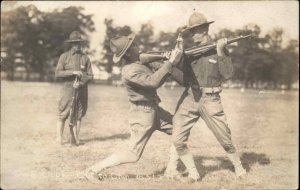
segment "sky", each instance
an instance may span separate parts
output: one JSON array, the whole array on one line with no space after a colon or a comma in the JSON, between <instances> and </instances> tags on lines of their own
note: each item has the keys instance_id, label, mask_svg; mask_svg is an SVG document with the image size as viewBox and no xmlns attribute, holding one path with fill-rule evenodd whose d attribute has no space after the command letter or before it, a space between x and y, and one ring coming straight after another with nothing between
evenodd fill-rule
<instances>
[{"instance_id":1,"label":"sky","mask_svg":"<svg viewBox=\"0 0 300 190\"><path fill-rule=\"evenodd\" d=\"M259 24L264 34L276 27L280 27L284 29L286 33L284 40L293 39L299 39L299 1L161 1L157 2L153 1L18 1L15 6L34 4L39 10L46 11L51 11L57 8L60 9L70 6L80 6L84 8L84 14L94 14L93 18L95 25L96 31L91 34L91 41L90 48L95 49L97 53L102 50L101 43L103 41L105 33L104 18L112 18L117 26L130 25L134 32L138 32L141 24L150 22L153 26L156 34L160 31L171 32L175 32L177 28L186 25L189 17L193 12L194 8L198 12L202 13L206 16L208 21L216 21L210 27L210 33L215 33L222 28L236 29L241 28L245 25L251 23ZM6 8L2 5L1 9Z\"/></svg>"}]
</instances>

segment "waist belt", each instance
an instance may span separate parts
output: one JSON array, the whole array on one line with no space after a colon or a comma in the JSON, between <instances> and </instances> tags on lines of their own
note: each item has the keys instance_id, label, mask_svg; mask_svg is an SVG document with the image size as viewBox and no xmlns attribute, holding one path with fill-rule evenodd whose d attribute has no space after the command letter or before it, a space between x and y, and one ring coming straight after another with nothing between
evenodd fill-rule
<instances>
[{"instance_id":1,"label":"waist belt","mask_svg":"<svg viewBox=\"0 0 300 190\"><path fill-rule=\"evenodd\" d=\"M221 87L200 87L200 91L203 93L211 94L214 93L219 93L223 90L222 89Z\"/></svg>"},{"instance_id":2,"label":"waist belt","mask_svg":"<svg viewBox=\"0 0 300 190\"><path fill-rule=\"evenodd\" d=\"M158 105L159 104L153 101L138 101L134 102L131 102L135 105L149 107L154 107Z\"/></svg>"}]
</instances>

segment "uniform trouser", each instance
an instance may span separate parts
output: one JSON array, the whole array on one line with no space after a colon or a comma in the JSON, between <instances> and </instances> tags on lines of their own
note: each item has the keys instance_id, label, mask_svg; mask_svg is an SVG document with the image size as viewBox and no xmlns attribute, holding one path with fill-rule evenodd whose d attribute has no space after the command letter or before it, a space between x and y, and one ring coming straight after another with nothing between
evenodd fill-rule
<instances>
[{"instance_id":1,"label":"uniform trouser","mask_svg":"<svg viewBox=\"0 0 300 190\"><path fill-rule=\"evenodd\" d=\"M129 116L129 120L131 136L127 146L120 155L121 159L121 163L134 162L138 161L140 158L148 141L155 130L158 130L170 135L172 134L172 119L173 115L172 115L167 111L160 107L156 105L142 105L132 104L130 109Z\"/></svg>"},{"instance_id":2,"label":"uniform trouser","mask_svg":"<svg viewBox=\"0 0 300 190\"><path fill-rule=\"evenodd\" d=\"M231 133L226 120L226 116L223 110L220 97L218 93L210 94L202 94L200 99L197 103L191 94L186 93L183 97L177 108L177 110L173 118L173 129L172 140L175 147L177 151L180 156L187 154L188 152L187 142L190 134L191 129L198 120L201 117L205 122L226 152L231 153L235 153L235 148L232 142L231 137Z\"/></svg>"}]
</instances>

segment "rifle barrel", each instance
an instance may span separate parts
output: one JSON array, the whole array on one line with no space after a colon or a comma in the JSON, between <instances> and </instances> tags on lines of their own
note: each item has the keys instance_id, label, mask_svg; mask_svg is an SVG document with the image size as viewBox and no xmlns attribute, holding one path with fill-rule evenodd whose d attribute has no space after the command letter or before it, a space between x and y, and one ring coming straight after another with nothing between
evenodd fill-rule
<instances>
[{"instance_id":1,"label":"rifle barrel","mask_svg":"<svg viewBox=\"0 0 300 190\"><path fill-rule=\"evenodd\" d=\"M201 53L201 51L206 51L204 50L212 49L216 48L217 45L214 41L214 43L207 45L202 45L193 47L185 50L184 53L188 56L193 56L194 54ZM227 42L227 44L229 44L239 41L239 40L247 38L252 36L252 34L248 34L250 35L241 36L230 39Z\"/></svg>"}]
</instances>

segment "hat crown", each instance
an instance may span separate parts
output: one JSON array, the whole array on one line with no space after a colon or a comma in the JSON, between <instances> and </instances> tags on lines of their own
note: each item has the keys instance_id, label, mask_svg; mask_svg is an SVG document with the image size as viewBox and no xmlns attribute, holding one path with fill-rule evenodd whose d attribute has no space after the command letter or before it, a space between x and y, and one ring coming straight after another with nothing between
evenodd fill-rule
<instances>
[{"instance_id":1,"label":"hat crown","mask_svg":"<svg viewBox=\"0 0 300 190\"><path fill-rule=\"evenodd\" d=\"M110 48L114 54L119 55L126 46L126 45L128 41L128 37L124 36L120 36L118 37L112 38L110 41Z\"/></svg>"},{"instance_id":2,"label":"hat crown","mask_svg":"<svg viewBox=\"0 0 300 190\"><path fill-rule=\"evenodd\" d=\"M206 18L203 14L195 12L190 16L188 26L191 27L195 25L200 25L208 23Z\"/></svg>"},{"instance_id":3,"label":"hat crown","mask_svg":"<svg viewBox=\"0 0 300 190\"><path fill-rule=\"evenodd\" d=\"M81 35L79 31L74 31L70 34L69 39L70 40L81 40Z\"/></svg>"}]
</instances>

